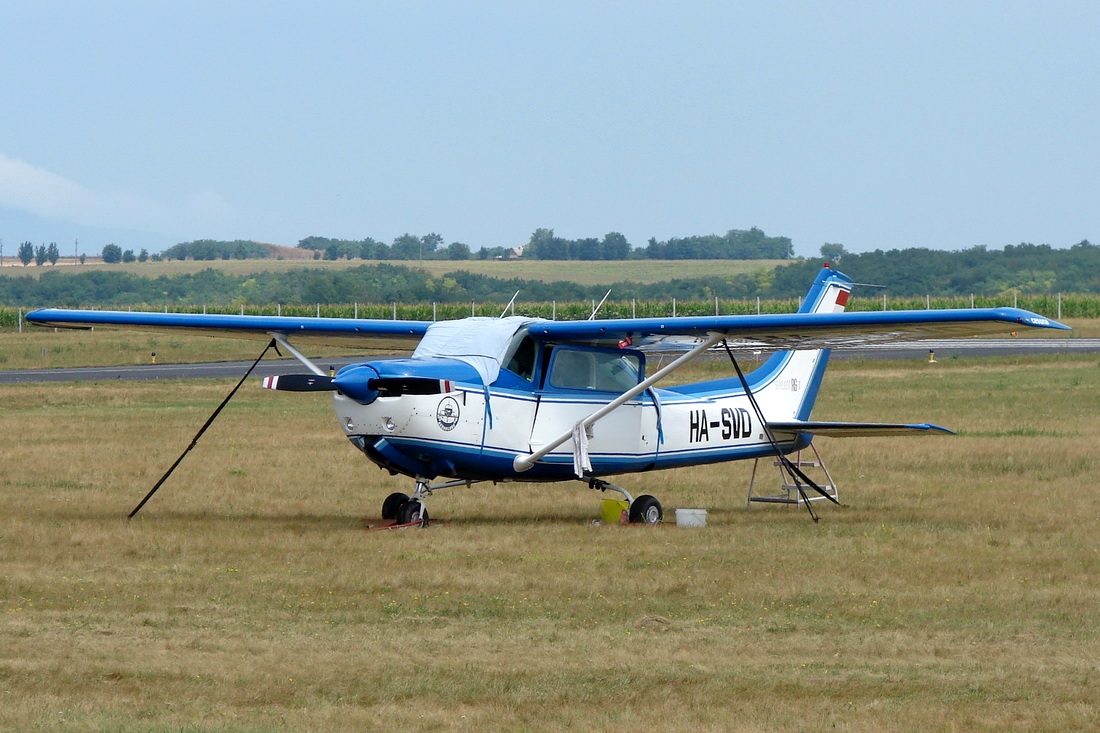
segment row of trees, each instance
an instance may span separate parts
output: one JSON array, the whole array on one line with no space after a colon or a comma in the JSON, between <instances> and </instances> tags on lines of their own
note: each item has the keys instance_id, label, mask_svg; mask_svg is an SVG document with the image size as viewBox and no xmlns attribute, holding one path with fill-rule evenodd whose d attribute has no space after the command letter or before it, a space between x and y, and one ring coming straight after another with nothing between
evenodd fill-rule
<instances>
[{"instance_id":1,"label":"row of trees","mask_svg":"<svg viewBox=\"0 0 1100 733\"><path fill-rule=\"evenodd\" d=\"M24 267L28 266L33 260L37 266L41 266L48 262L54 266L60 258L60 253L56 243L52 242L48 245L38 245L37 247L29 241L22 242L17 251L17 256Z\"/></svg>"},{"instance_id":2,"label":"row of trees","mask_svg":"<svg viewBox=\"0 0 1100 733\"><path fill-rule=\"evenodd\" d=\"M176 244L161 253L160 258L170 260L181 260L190 259L203 261L226 260L262 259L270 257L273 249L268 245L248 240L220 241L206 239Z\"/></svg>"},{"instance_id":3,"label":"row of trees","mask_svg":"<svg viewBox=\"0 0 1100 733\"><path fill-rule=\"evenodd\" d=\"M117 263L131 263L135 261L144 262L150 259L150 255L146 249L142 248L136 256L132 249L122 250L122 248L114 244L109 244L104 246L101 255L103 262L112 264ZM160 260L160 255L153 255L151 259Z\"/></svg>"},{"instance_id":4,"label":"row of trees","mask_svg":"<svg viewBox=\"0 0 1100 733\"><path fill-rule=\"evenodd\" d=\"M838 264L839 268L858 282L884 286L889 294L898 296L992 294L1015 292L1022 294L1079 293L1100 293L1100 246L1083 240L1067 248L1055 248L1047 244L1024 243L1006 246L1000 250L979 246L957 251L948 251L919 248L847 254L842 245L828 244L821 248L824 260ZM789 292L797 290L822 264L823 259L813 259L775 269L774 288Z\"/></svg>"},{"instance_id":5,"label":"row of trees","mask_svg":"<svg viewBox=\"0 0 1100 733\"><path fill-rule=\"evenodd\" d=\"M770 237L758 228L754 227L749 230L729 230L725 236L712 235L670 239L664 242L658 242L651 238L645 250L645 257L652 259L740 259L744 260L765 259L790 259L794 256L792 240L788 237Z\"/></svg>"},{"instance_id":6,"label":"row of trees","mask_svg":"<svg viewBox=\"0 0 1100 733\"><path fill-rule=\"evenodd\" d=\"M768 237L762 230L755 227L749 230L730 230L726 234L675 238L661 242L651 238L646 248L634 249L623 233L610 232L601 238L566 239L556 236L553 229L539 227L524 246L512 248L498 247L482 247L474 252L468 244L456 241L445 245L443 236L434 232L420 236L407 233L396 237L390 245L370 237L355 240L310 236L299 241L297 248L311 250L315 259L356 259L402 261L525 258L547 260L704 259L789 259L794 255L790 237ZM102 257L107 263L190 259L199 261L261 259L276 256L276 247L249 240L222 241L205 239L176 244L161 253L151 255L143 248L138 254L109 243L103 248ZM34 250L28 242L30 256L23 264L34 258Z\"/></svg>"},{"instance_id":7,"label":"row of trees","mask_svg":"<svg viewBox=\"0 0 1100 733\"><path fill-rule=\"evenodd\" d=\"M682 259L729 259L746 260L769 259L790 259L793 255L792 240L787 237L770 237L754 226L751 230L730 230L724 235L711 235L674 238L661 242L652 237L644 249L634 249L623 234L611 231L601 239L589 238L570 240L555 236L553 229L536 229L522 253L524 258L548 260L623 260L628 258L677 260Z\"/></svg>"},{"instance_id":8,"label":"row of trees","mask_svg":"<svg viewBox=\"0 0 1100 733\"><path fill-rule=\"evenodd\" d=\"M48 245L33 245L30 241L25 241L18 247L17 256L24 267L28 266L32 261L38 266L42 266L47 262L55 266L60 258L60 252L56 243L52 242ZM144 262L151 258L146 249L141 249L139 254L135 255L133 250L123 250L115 244L106 244L101 252L101 259L107 263L131 262L138 261ZM86 262L86 255L80 254L78 259L81 265ZM159 259L159 255L153 255L153 259Z\"/></svg>"},{"instance_id":9,"label":"row of trees","mask_svg":"<svg viewBox=\"0 0 1100 733\"><path fill-rule=\"evenodd\" d=\"M524 258L546 260L624 260L631 256L632 248L625 236L617 232L610 232L601 239L589 238L570 240L555 236L553 229L539 228L532 234L523 252Z\"/></svg>"},{"instance_id":10,"label":"row of trees","mask_svg":"<svg viewBox=\"0 0 1100 733\"><path fill-rule=\"evenodd\" d=\"M343 259L401 260L407 261L428 259L433 260L463 260L470 259L472 255L470 247L465 243L455 242L443 247L444 238L436 232L418 236L406 233L394 239L393 243L389 245L369 237L362 240L333 239L315 236L311 236L299 241L298 247L315 251L313 256L330 260ZM489 255L479 254L483 259Z\"/></svg>"},{"instance_id":11,"label":"row of trees","mask_svg":"<svg viewBox=\"0 0 1100 733\"><path fill-rule=\"evenodd\" d=\"M592 237L576 239L559 238L551 228L537 228L524 246L513 248L481 248L474 254L468 245L457 241L443 247L444 238L435 232L422 236L404 234L398 237L389 245L369 237L362 240L331 239L326 237L310 236L300 241L297 246L315 251L315 256L327 259L420 260L464 260L475 256L480 259L521 257L527 259L556 260L623 260L632 258L647 259L788 259L793 257L793 245L789 237L770 237L754 226L751 230L730 230L724 235L712 235L675 238L661 242L651 238L645 249L634 249L625 236L618 232L609 232L601 238Z\"/></svg>"}]
</instances>

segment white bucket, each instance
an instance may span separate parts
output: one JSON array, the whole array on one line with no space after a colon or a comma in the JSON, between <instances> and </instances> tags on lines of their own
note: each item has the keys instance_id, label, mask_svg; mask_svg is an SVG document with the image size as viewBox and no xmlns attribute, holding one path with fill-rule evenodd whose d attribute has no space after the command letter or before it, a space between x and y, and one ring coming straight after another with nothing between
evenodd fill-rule
<instances>
[{"instance_id":1,"label":"white bucket","mask_svg":"<svg viewBox=\"0 0 1100 733\"><path fill-rule=\"evenodd\" d=\"M676 518L676 523L678 527L706 527L706 509L678 509L675 510Z\"/></svg>"}]
</instances>

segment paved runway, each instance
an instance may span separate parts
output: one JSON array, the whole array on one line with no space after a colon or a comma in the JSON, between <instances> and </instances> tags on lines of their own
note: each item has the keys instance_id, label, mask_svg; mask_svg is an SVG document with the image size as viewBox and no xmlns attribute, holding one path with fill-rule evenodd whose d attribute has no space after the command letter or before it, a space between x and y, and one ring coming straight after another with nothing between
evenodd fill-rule
<instances>
[{"instance_id":1,"label":"paved runway","mask_svg":"<svg viewBox=\"0 0 1100 733\"><path fill-rule=\"evenodd\" d=\"M1100 339L1046 338L984 338L980 339L963 339L929 340L918 342L902 342L833 351L833 358L912 358L927 357L929 350L934 351L936 357L956 355L977 356L1002 356L1049 353L1100 353Z\"/></svg>"},{"instance_id":2,"label":"paved runway","mask_svg":"<svg viewBox=\"0 0 1100 733\"><path fill-rule=\"evenodd\" d=\"M904 359L927 359L928 351L933 349L937 361L955 355L973 356L1039 354L1044 353L1100 353L1100 339L1029 339L979 339L936 340L917 343L899 343L833 351L833 358ZM228 380L240 378L251 363L242 361L192 364L160 364L152 365L26 370L0 370L0 384L44 382L138 380L163 380L219 378ZM263 359L253 372L253 377L292 373L306 373L305 368L294 359ZM315 360L324 368L333 367L337 369L347 364L381 358L376 355L364 355L360 357L345 357Z\"/></svg>"}]
</instances>

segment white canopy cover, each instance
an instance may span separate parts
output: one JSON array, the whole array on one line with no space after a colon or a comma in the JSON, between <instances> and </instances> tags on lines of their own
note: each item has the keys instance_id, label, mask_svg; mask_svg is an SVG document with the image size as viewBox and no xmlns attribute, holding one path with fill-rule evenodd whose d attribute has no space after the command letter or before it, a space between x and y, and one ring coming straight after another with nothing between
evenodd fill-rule
<instances>
[{"instance_id":1,"label":"white canopy cover","mask_svg":"<svg viewBox=\"0 0 1100 733\"><path fill-rule=\"evenodd\" d=\"M429 327L413 354L413 358L450 358L465 362L478 371L485 385L490 385L496 380L513 339L519 330L541 319L518 316L504 318L474 317L433 323Z\"/></svg>"}]
</instances>

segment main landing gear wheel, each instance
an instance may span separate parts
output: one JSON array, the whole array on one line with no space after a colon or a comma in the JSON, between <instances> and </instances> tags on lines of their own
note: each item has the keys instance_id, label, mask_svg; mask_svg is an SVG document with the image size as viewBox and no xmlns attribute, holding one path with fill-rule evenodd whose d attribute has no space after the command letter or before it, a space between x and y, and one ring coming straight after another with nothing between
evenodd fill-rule
<instances>
[{"instance_id":1,"label":"main landing gear wheel","mask_svg":"<svg viewBox=\"0 0 1100 733\"><path fill-rule=\"evenodd\" d=\"M662 507L658 500L654 497L649 495L643 495L636 498L630 505L628 517L631 524L657 524L661 522L663 517Z\"/></svg>"},{"instance_id":2,"label":"main landing gear wheel","mask_svg":"<svg viewBox=\"0 0 1100 733\"><path fill-rule=\"evenodd\" d=\"M419 523L421 527L427 527L429 519L427 510L422 508L422 503L414 498L403 503L398 510L397 523L403 525L408 524Z\"/></svg>"},{"instance_id":3,"label":"main landing gear wheel","mask_svg":"<svg viewBox=\"0 0 1100 733\"><path fill-rule=\"evenodd\" d=\"M410 497L402 492L396 492L389 495L383 502L381 515L384 520L394 520L398 519L399 511L402 505L409 501Z\"/></svg>"}]
</instances>

